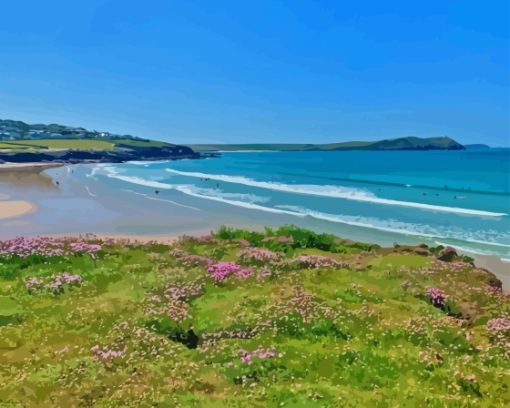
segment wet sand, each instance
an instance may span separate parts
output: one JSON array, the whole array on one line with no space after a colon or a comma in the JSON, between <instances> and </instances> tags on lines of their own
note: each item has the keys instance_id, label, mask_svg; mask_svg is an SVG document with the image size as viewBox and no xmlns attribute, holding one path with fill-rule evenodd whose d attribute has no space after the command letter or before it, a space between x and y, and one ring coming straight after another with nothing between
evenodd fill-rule
<instances>
[{"instance_id":1,"label":"wet sand","mask_svg":"<svg viewBox=\"0 0 510 408\"><path fill-rule=\"evenodd\" d=\"M35 170L40 171L51 168L60 167L64 164L60 163L52 163L32 162L20 163L8 162L0 163L0 171L28 171L30 172Z\"/></svg>"},{"instance_id":2,"label":"wet sand","mask_svg":"<svg viewBox=\"0 0 510 408\"><path fill-rule=\"evenodd\" d=\"M83 166L66 166L47 170L47 165L41 166L23 166L0 170L0 238L7 238L19 235L33 236L38 235L77 235L91 233L101 238L127 239L140 242L155 241L171 243L184 234L191 235L202 235L216 229L221 225L258 230L262 230L265 225L273 227L280 225L293 223L293 219L282 215L265 214L263 218L247 218L233 208L227 219L223 217L224 209L215 210L216 203L210 203L207 212L184 206L181 197L168 192L168 200L158 196L142 196L126 189L114 189L89 175L90 169ZM505 290L510 290L510 263L505 262L496 257L465 253L475 259L476 266L490 270L502 281ZM370 235L364 238L355 240L370 242ZM350 238L347 232L344 238ZM389 243L379 243L385 246ZM180 202L175 204L174 199Z\"/></svg>"},{"instance_id":3,"label":"wet sand","mask_svg":"<svg viewBox=\"0 0 510 408\"><path fill-rule=\"evenodd\" d=\"M36 211L37 207L32 203L28 201L21 201L8 200L4 201L0 201L0 219L4 219L9 218L18 217L29 214Z\"/></svg>"},{"instance_id":4,"label":"wet sand","mask_svg":"<svg viewBox=\"0 0 510 408\"><path fill-rule=\"evenodd\" d=\"M494 256L476 255L467 254L475 259L475 266L491 271L503 284L503 289L508 291L510 288L510 262L505 262Z\"/></svg>"}]
</instances>

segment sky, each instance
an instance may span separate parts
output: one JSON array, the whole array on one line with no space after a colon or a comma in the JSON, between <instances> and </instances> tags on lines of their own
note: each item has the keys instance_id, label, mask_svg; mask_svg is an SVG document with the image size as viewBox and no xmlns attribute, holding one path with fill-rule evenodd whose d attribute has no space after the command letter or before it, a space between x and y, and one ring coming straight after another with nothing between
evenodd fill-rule
<instances>
[{"instance_id":1,"label":"sky","mask_svg":"<svg viewBox=\"0 0 510 408\"><path fill-rule=\"evenodd\" d=\"M423 137L447 135L463 143L485 143L497 146L510 146L509 21L510 12L508 0L416 1L328 1L274 0L230 1L114 0L60 1L1 1L0 13L0 118L22 120L29 123L58 123L182 143L329 142L378 139L413 135Z\"/></svg>"}]
</instances>

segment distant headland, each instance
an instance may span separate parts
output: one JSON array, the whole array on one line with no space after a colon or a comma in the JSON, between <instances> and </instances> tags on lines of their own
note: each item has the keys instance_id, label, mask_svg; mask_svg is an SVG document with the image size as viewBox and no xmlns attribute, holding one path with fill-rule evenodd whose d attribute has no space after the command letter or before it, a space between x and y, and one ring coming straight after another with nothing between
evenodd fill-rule
<instances>
[{"instance_id":1,"label":"distant headland","mask_svg":"<svg viewBox=\"0 0 510 408\"><path fill-rule=\"evenodd\" d=\"M28 124L21 121L7 120L0 120L0 169L3 163L88 163L106 162L115 163L136 160L170 160L188 158L199 158L204 156L195 152L190 147L136 137L129 135L120 135L107 132L90 131L80 127L73 127L56 124Z\"/></svg>"},{"instance_id":2,"label":"distant headland","mask_svg":"<svg viewBox=\"0 0 510 408\"><path fill-rule=\"evenodd\" d=\"M356 150L386 151L391 150L465 150L465 146L446 136L440 137L422 138L411 136L406 137L376 141L352 141L337 143L319 144L229 144L189 145L196 151L246 151L263 151L325 151Z\"/></svg>"},{"instance_id":3,"label":"distant headland","mask_svg":"<svg viewBox=\"0 0 510 408\"><path fill-rule=\"evenodd\" d=\"M199 158L209 156L217 156L215 152L226 151L331 151L354 150L382 151L403 150L465 150L465 146L446 136L429 138L407 137L374 141L356 141L322 144L238 144L178 145L160 141L146 139L130 135L122 135L57 124L30 124L20 121L0 119L0 163L54 163L121 162L136 160L170 160L188 158Z\"/></svg>"}]
</instances>

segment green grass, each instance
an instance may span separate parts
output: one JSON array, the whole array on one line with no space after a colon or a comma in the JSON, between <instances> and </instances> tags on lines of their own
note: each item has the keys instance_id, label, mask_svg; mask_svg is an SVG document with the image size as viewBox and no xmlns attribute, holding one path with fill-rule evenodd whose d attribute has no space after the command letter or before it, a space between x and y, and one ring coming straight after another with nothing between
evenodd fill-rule
<instances>
[{"instance_id":1,"label":"green grass","mask_svg":"<svg viewBox=\"0 0 510 408\"><path fill-rule=\"evenodd\" d=\"M435 259L436 248L427 256L414 254L414 247L380 248L290 226L262 233L224 228L209 238L184 238L171 246L157 243L98 242L103 248L94 258L86 254L47 257L0 255L0 407L94 406L103 407L400 407L496 407L510 405L510 357L508 332L495 335L486 329L487 320L510 316L510 296L490 289L495 277L460 258L448 263ZM83 276L83 283L56 293L44 288L30 292L24 281L35 276L46 283L64 271ZM253 271L245 280L234 276L215 283L205 265L209 262L234 261ZM332 257L343 265L309 269L297 266L292 260L304 254ZM277 261L262 263L240 257L246 245L268 249L281 255ZM275 357L253 359L251 364L241 362L240 349L252 352L258 348L275 348ZM444 290L448 301L444 308L434 307L424 292L432 286ZM90 350L94 346L123 352L122 356L101 362ZM198 339L197 348L187 348L191 330ZM177 300L170 295L176 288L189 294ZM169 317L169 309L183 313L180 318Z\"/></svg>"},{"instance_id":2,"label":"green grass","mask_svg":"<svg viewBox=\"0 0 510 408\"><path fill-rule=\"evenodd\" d=\"M22 140L16 141L16 147L23 146L38 148L61 149L88 150L112 150L114 147L114 143L107 141L92 139L39 139L37 140Z\"/></svg>"},{"instance_id":3,"label":"green grass","mask_svg":"<svg viewBox=\"0 0 510 408\"><path fill-rule=\"evenodd\" d=\"M27 149L30 147L25 145L15 143L13 142L0 142L0 149L18 150L22 150Z\"/></svg>"},{"instance_id":4,"label":"green grass","mask_svg":"<svg viewBox=\"0 0 510 408\"><path fill-rule=\"evenodd\" d=\"M124 147L157 147L157 148L169 146L174 146L174 145L164 142L149 140L125 139L116 139L111 141L117 146Z\"/></svg>"}]
</instances>

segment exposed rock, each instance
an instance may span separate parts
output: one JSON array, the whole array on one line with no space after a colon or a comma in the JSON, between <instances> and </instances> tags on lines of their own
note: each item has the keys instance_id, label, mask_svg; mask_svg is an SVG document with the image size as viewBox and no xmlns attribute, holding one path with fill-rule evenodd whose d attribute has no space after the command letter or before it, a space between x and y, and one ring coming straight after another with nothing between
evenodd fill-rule
<instances>
[{"instance_id":1,"label":"exposed rock","mask_svg":"<svg viewBox=\"0 0 510 408\"><path fill-rule=\"evenodd\" d=\"M201 156L188 147L176 145L161 147L138 147L134 146L129 149L119 149L112 151L98 151L100 150L88 151L69 150L63 151L31 152L0 153L0 161L5 161L18 163L29 162L53 162L70 163L101 162L118 163L133 160L167 160L187 158L200 158Z\"/></svg>"},{"instance_id":2,"label":"exposed rock","mask_svg":"<svg viewBox=\"0 0 510 408\"><path fill-rule=\"evenodd\" d=\"M437 258L438 259L445 262L450 262L455 258L457 257L457 253L455 249L451 247L447 246L438 253Z\"/></svg>"},{"instance_id":3,"label":"exposed rock","mask_svg":"<svg viewBox=\"0 0 510 408\"><path fill-rule=\"evenodd\" d=\"M418 255L426 256L430 256L431 254L431 252L426 248L420 247L416 247L413 252Z\"/></svg>"}]
</instances>

